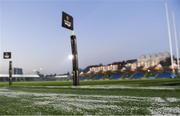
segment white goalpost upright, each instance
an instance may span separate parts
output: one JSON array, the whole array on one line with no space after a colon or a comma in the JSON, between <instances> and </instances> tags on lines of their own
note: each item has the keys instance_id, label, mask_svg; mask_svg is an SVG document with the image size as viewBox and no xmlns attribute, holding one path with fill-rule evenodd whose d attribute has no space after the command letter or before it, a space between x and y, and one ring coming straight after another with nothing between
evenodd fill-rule
<instances>
[{"instance_id":1,"label":"white goalpost upright","mask_svg":"<svg viewBox=\"0 0 180 116\"><path fill-rule=\"evenodd\" d=\"M174 66L173 56L172 45L172 36L170 27L170 23L169 14L167 1L165 1L165 6L166 14L167 24L168 32L169 44L170 52L171 60L171 64L172 68L171 66L173 73L175 73Z\"/></svg>"},{"instance_id":2,"label":"white goalpost upright","mask_svg":"<svg viewBox=\"0 0 180 116\"><path fill-rule=\"evenodd\" d=\"M176 51L177 63L178 73L180 73L180 68L179 55L178 42L177 36L176 23L175 16L174 12L172 12L173 22L173 27L174 35L175 43Z\"/></svg>"}]
</instances>

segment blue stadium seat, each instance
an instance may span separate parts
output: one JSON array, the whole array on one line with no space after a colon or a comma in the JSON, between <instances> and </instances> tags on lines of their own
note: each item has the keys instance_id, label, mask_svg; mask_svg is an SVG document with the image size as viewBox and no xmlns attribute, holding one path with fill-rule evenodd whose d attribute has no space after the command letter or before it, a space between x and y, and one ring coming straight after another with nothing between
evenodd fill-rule
<instances>
[{"instance_id":1,"label":"blue stadium seat","mask_svg":"<svg viewBox=\"0 0 180 116\"><path fill-rule=\"evenodd\" d=\"M79 77L80 80L92 80L92 77Z\"/></svg>"},{"instance_id":2,"label":"blue stadium seat","mask_svg":"<svg viewBox=\"0 0 180 116\"><path fill-rule=\"evenodd\" d=\"M87 77L81 77L78 79L82 80L86 80Z\"/></svg>"},{"instance_id":3,"label":"blue stadium seat","mask_svg":"<svg viewBox=\"0 0 180 116\"><path fill-rule=\"evenodd\" d=\"M103 78L103 76L101 75L96 75L95 78L97 80L102 80Z\"/></svg>"},{"instance_id":4,"label":"blue stadium seat","mask_svg":"<svg viewBox=\"0 0 180 116\"><path fill-rule=\"evenodd\" d=\"M145 76L144 75L143 73L136 73L132 75L131 78L135 79L139 79Z\"/></svg>"},{"instance_id":5,"label":"blue stadium seat","mask_svg":"<svg viewBox=\"0 0 180 116\"><path fill-rule=\"evenodd\" d=\"M163 73L158 73L156 76L156 78L175 78L177 76L171 72L161 72Z\"/></svg>"},{"instance_id":6,"label":"blue stadium seat","mask_svg":"<svg viewBox=\"0 0 180 116\"><path fill-rule=\"evenodd\" d=\"M110 79L115 79L116 80L120 79L121 75L119 74L112 74L110 77Z\"/></svg>"}]
</instances>

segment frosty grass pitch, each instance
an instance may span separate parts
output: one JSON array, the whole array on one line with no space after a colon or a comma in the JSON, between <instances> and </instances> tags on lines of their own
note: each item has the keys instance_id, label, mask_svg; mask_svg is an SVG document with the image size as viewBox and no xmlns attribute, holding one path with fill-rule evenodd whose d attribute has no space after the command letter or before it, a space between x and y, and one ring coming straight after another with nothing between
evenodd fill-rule
<instances>
[{"instance_id":1,"label":"frosty grass pitch","mask_svg":"<svg viewBox=\"0 0 180 116\"><path fill-rule=\"evenodd\" d=\"M63 86L62 82L38 82L39 86L35 86L29 83L15 83L15 86L10 87L10 88L3 83L0 83L0 115L5 114L14 114L18 115L23 114L41 115L50 114L48 115L63 114L82 114L86 115L97 114L101 115L106 114L106 115L110 114L139 115L176 115L180 115L180 80L178 79L170 80L167 79L163 80L155 80L121 81L115 82L110 80L108 85L106 81L100 81L98 86L98 81L94 81L95 85L92 81L87 81L82 83L83 86L76 87L68 86L70 85ZM50 86L54 84L47 83L56 83L55 86ZM47 84L49 86L43 86ZM58 84L62 86L57 86Z\"/></svg>"}]
</instances>

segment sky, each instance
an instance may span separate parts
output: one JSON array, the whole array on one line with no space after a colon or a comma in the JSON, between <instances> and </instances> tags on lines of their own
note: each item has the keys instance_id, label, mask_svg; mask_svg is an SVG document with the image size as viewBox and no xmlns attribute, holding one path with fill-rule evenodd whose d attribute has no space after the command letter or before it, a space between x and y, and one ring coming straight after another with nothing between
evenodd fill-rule
<instances>
[{"instance_id":1,"label":"sky","mask_svg":"<svg viewBox=\"0 0 180 116\"><path fill-rule=\"evenodd\" d=\"M61 27L61 22L62 10L73 16L74 20L74 29L77 39L79 62L79 67L83 69L87 66L97 64L103 64L105 65L110 63L124 60L135 59L144 54L150 54L169 51L168 36L167 24L166 20L164 0L0 0L0 73L8 73L8 60L3 60L3 52L8 51L12 52L13 67L18 67L23 68L23 72L30 75L35 70L39 70L45 74L58 73L56 74L71 72L72 68L72 62L67 58L71 53L70 37L71 33L69 30ZM178 42L178 46L180 42L180 0L167 0L170 16L170 20L172 25L172 12L176 13L175 14ZM175 46L173 49L175 55Z\"/></svg>"}]
</instances>

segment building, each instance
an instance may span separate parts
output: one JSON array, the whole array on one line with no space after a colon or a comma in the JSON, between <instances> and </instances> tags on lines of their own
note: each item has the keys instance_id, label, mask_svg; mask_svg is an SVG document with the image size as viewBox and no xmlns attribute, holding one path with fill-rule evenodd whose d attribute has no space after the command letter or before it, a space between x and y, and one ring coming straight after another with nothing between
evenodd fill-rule
<instances>
[{"instance_id":1,"label":"building","mask_svg":"<svg viewBox=\"0 0 180 116\"><path fill-rule=\"evenodd\" d=\"M116 64L109 64L111 65L99 66L91 67L88 72L89 73L93 72L96 73L100 72L100 71L104 72L111 71L117 71L118 69L118 65Z\"/></svg>"},{"instance_id":2,"label":"building","mask_svg":"<svg viewBox=\"0 0 180 116\"><path fill-rule=\"evenodd\" d=\"M158 70L163 69L163 66L159 63L162 61L166 61L168 57L169 58L170 58L170 54L167 52L160 52L162 53L151 54L143 55L138 58L139 59L134 59L120 62L116 62L111 64L105 65L96 65L90 66L87 68L85 69L89 69L87 71L87 73L91 74L89 73L95 73L95 74L100 72L104 72L111 71L109 72L120 71L125 71L127 70L132 71L136 71L140 66L143 70L147 70L149 68L154 68ZM177 67L174 63L174 66L177 70Z\"/></svg>"},{"instance_id":3,"label":"building","mask_svg":"<svg viewBox=\"0 0 180 116\"><path fill-rule=\"evenodd\" d=\"M21 68L15 68L17 67L13 68L13 72L16 76L16 74L19 75L23 75L23 69Z\"/></svg>"},{"instance_id":4,"label":"building","mask_svg":"<svg viewBox=\"0 0 180 116\"><path fill-rule=\"evenodd\" d=\"M167 60L165 59L171 56L170 55L168 52L164 52L164 53L153 54L143 55L138 58L137 62L137 66L139 67L143 66L141 67L147 68L157 66L160 62L161 61Z\"/></svg>"},{"instance_id":5,"label":"building","mask_svg":"<svg viewBox=\"0 0 180 116\"><path fill-rule=\"evenodd\" d=\"M131 71L135 71L137 67L137 59L133 59L131 60L127 60L125 66L126 68L130 68Z\"/></svg>"}]
</instances>

